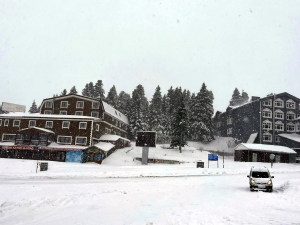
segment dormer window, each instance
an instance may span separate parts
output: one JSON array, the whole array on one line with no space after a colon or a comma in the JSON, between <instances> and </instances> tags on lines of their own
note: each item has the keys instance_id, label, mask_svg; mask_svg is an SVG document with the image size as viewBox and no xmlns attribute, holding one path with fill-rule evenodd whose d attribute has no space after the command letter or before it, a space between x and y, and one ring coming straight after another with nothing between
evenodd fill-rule
<instances>
[{"instance_id":1,"label":"dormer window","mask_svg":"<svg viewBox=\"0 0 300 225\"><path fill-rule=\"evenodd\" d=\"M275 107L283 108L284 106L284 101L282 99L278 98L279 99L276 99L274 103Z\"/></svg>"},{"instance_id":2,"label":"dormer window","mask_svg":"<svg viewBox=\"0 0 300 225\"><path fill-rule=\"evenodd\" d=\"M263 106L272 106L272 100L270 99L266 99L268 100L263 101Z\"/></svg>"},{"instance_id":3,"label":"dormer window","mask_svg":"<svg viewBox=\"0 0 300 225\"><path fill-rule=\"evenodd\" d=\"M263 117L270 118L272 118L272 111L271 110L266 108L267 109L263 109L263 114L262 112L263 116Z\"/></svg>"},{"instance_id":4,"label":"dormer window","mask_svg":"<svg viewBox=\"0 0 300 225\"><path fill-rule=\"evenodd\" d=\"M280 110L279 109L275 111L275 118L278 119L283 119L284 117L284 113Z\"/></svg>"},{"instance_id":5,"label":"dormer window","mask_svg":"<svg viewBox=\"0 0 300 225\"><path fill-rule=\"evenodd\" d=\"M294 132L295 130L295 125L292 123L288 123L286 129L288 132Z\"/></svg>"},{"instance_id":6,"label":"dormer window","mask_svg":"<svg viewBox=\"0 0 300 225\"><path fill-rule=\"evenodd\" d=\"M286 117L287 120L294 120L295 118L295 113L291 111L288 111Z\"/></svg>"},{"instance_id":7,"label":"dormer window","mask_svg":"<svg viewBox=\"0 0 300 225\"><path fill-rule=\"evenodd\" d=\"M289 99L290 100L287 100L286 104L286 108L293 109L295 109L295 102L293 100Z\"/></svg>"},{"instance_id":8,"label":"dormer window","mask_svg":"<svg viewBox=\"0 0 300 225\"><path fill-rule=\"evenodd\" d=\"M263 120L263 124L262 128L267 130L271 130L272 128L272 124L269 120L265 120L264 122Z\"/></svg>"},{"instance_id":9,"label":"dormer window","mask_svg":"<svg viewBox=\"0 0 300 225\"><path fill-rule=\"evenodd\" d=\"M20 120L14 120L13 125L13 127L19 127L20 125Z\"/></svg>"},{"instance_id":10,"label":"dormer window","mask_svg":"<svg viewBox=\"0 0 300 225\"><path fill-rule=\"evenodd\" d=\"M275 122L275 130L278 131L284 131L284 123L283 125L282 121L279 121Z\"/></svg>"}]
</instances>

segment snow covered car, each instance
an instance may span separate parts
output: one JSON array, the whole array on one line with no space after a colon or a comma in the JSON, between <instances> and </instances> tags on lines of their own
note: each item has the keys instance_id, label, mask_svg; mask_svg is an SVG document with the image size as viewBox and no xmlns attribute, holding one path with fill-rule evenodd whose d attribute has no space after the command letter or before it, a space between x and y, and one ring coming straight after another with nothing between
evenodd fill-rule
<instances>
[{"instance_id":1,"label":"snow covered car","mask_svg":"<svg viewBox=\"0 0 300 225\"><path fill-rule=\"evenodd\" d=\"M274 178L274 176L271 176L269 170L265 167L252 167L250 171L250 175L246 175L249 179L250 190L252 191L257 190L263 190L271 192L273 191L273 185L272 178Z\"/></svg>"}]
</instances>

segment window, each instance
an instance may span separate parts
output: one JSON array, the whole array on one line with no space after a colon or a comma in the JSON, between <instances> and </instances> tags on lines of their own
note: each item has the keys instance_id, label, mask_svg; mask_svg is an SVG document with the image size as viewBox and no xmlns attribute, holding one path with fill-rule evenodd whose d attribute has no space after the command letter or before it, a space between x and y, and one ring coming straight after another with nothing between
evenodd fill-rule
<instances>
[{"instance_id":1,"label":"window","mask_svg":"<svg viewBox=\"0 0 300 225\"><path fill-rule=\"evenodd\" d=\"M61 105L60 108L68 108L68 101L61 101Z\"/></svg>"},{"instance_id":2,"label":"window","mask_svg":"<svg viewBox=\"0 0 300 225\"><path fill-rule=\"evenodd\" d=\"M284 103L283 100L282 100L278 98L279 99L276 99L274 103L275 107L283 108L284 107Z\"/></svg>"},{"instance_id":3,"label":"window","mask_svg":"<svg viewBox=\"0 0 300 225\"><path fill-rule=\"evenodd\" d=\"M227 131L227 135L233 134L232 133L232 128L228 128Z\"/></svg>"},{"instance_id":4,"label":"window","mask_svg":"<svg viewBox=\"0 0 300 225\"><path fill-rule=\"evenodd\" d=\"M116 126L118 126L118 121L116 119Z\"/></svg>"},{"instance_id":5,"label":"window","mask_svg":"<svg viewBox=\"0 0 300 225\"><path fill-rule=\"evenodd\" d=\"M295 118L295 113L291 111L288 111L286 117L287 120L294 120Z\"/></svg>"},{"instance_id":6,"label":"window","mask_svg":"<svg viewBox=\"0 0 300 225\"><path fill-rule=\"evenodd\" d=\"M84 108L84 102L82 101L77 101L76 108Z\"/></svg>"},{"instance_id":7,"label":"window","mask_svg":"<svg viewBox=\"0 0 300 225\"><path fill-rule=\"evenodd\" d=\"M220 128L221 126L221 122L217 122L216 126L218 127L216 128Z\"/></svg>"},{"instance_id":8,"label":"window","mask_svg":"<svg viewBox=\"0 0 300 225\"><path fill-rule=\"evenodd\" d=\"M284 131L284 125L281 121L277 121L275 124L275 130L280 131Z\"/></svg>"},{"instance_id":9,"label":"window","mask_svg":"<svg viewBox=\"0 0 300 225\"><path fill-rule=\"evenodd\" d=\"M279 136L275 136L275 142L278 143L280 142L280 137Z\"/></svg>"},{"instance_id":10,"label":"window","mask_svg":"<svg viewBox=\"0 0 300 225\"><path fill-rule=\"evenodd\" d=\"M44 114L52 114L52 110L46 110L45 109Z\"/></svg>"},{"instance_id":11,"label":"window","mask_svg":"<svg viewBox=\"0 0 300 225\"><path fill-rule=\"evenodd\" d=\"M9 124L9 119L5 119L4 124L4 126L8 126Z\"/></svg>"},{"instance_id":12,"label":"window","mask_svg":"<svg viewBox=\"0 0 300 225\"><path fill-rule=\"evenodd\" d=\"M228 118L227 121L227 125L233 124L232 123L232 118Z\"/></svg>"},{"instance_id":13,"label":"window","mask_svg":"<svg viewBox=\"0 0 300 225\"><path fill-rule=\"evenodd\" d=\"M83 111L77 111L76 110L75 115L82 116L83 115Z\"/></svg>"},{"instance_id":14,"label":"window","mask_svg":"<svg viewBox=\"0 0 300 225\"><path fill-rule=\"evenodd\" d=\"M52 108L52 101L46 101L45 104L45 108Z\"/></svg>"},{"instance_id":15,"label":"window","mask_svg":"<svg viewBox=\"0 0 300 225\"><path fill-rule=\"evenodd\" d=\"M67 111L60 111L60 115L67 115Z\"/></svg>"},{"instance_id":16,"label":"window","mask_svg":"<svg viewBox=\"0 0 300 225\"><path fill-rule=\"evenodd\" d=\"M63 121L62 124L62 128L64 128L69 129L70 123L69 121Z\"/></svg>"},{"instance_id":17,"label":"window","mask_svg":"<svg viewBox=\"0 0 300 225\"><path fill-rule=\"evenodd\" d=\"M92 109L99 109L99 102L92 102Z\"/></svg>"},{"instance_id":18,"label":"window","mask_svg":"<svg viewBox=\"0 0 300 225\"><path fill-rule=\"evenodd\" d=\"M99 131L99 124L96 124L96 131Z\"/></svg>"},{"instance_id":19,"label":"window","mask_svg":"<svg viewBox=\"0 0 300 225\"><path fill-rule=\"evenodd\" d=\"M293 100L289 99L290 100L287 100L286 104L286 108L295 109L295 102Z\"/></svg>"},{"instance_id":20,"label":"window","mask_svg":"<svg viewBox=\"0 0 300 225\"><path fill-rule=\"evenodd\" d=\"M29 123L28 127L35 127L36 125L36 121L34 120L30 120Z\"/></svg>"},{"instance_id":21,"label":"window","mask_svg":"<svg viewBox=\"0 0 300 225\"><path fill-rule=\"evenodd\" d=\"M98 118L99 116L99 112L91 112L91 116L94 117Z\"/></svg>"},{"instance_id":22,"label":"window","mask_svg":"<svg viewBox=\"0 0 300 225\"><path fill-rule=\"evenodd\" d=\"M263 129L267 129L268 130L272 129L272 124L269 120L265 120L264 122L263 120L263 127L262 125Z\"/></svg>"},{"instance_id":23,"label":"window","mask_svg":"<svg viewBox=\"0 0 300 225\"><path fill-rule=\"evenodd\" d=\"M87 137L76 137L76 143L74 144L79 145L86 145L87 143Z\"/></svg>"},{"instance_id":24,"label":"window","mask_svg":"<svg viewBox=\"0 0 300 225\"><path fill-rule=\"evenodd\" d=\"M16 140L15 139L16 135L14 134L3 134L2 139L3 142L7 141L11 142Z\"/></svg>"},{"instance_id":25,"label":"window","mask_svg":"<svg viewBox=\"0 0 300 225\"><path fill-rule=\"evenodd\" d=\"M52 128L53 126L53 121L46 121L45 128Z\"/></svg>"},{"instance_id":26,"label":"window","mask_svg":"<svg viewBox=\"0 0 300 225\"><path fill-rule=\"evenodd\" d=\"M13 125L13 127L19 127L20 125L20 120L14 120Z\"/></svg>"},{"instance_id":27,"label":"window","mask_svg":"<svg viewBox=\"0 0 300 225\"><path fill-rule=\"evenodd\" d=\"M272 113L270 109L263 109L263 117L270 118L272 118Z\"/></svg>"},{"instance_id":28,"label":"window","mask_svg":"<svg viewBox=\"0 0 300 225\"><path fill-rule=\"evenodd\" d=\"M263 101L263 106L272 106L272 100L270 99L266 99L268 100Z\"/></svg>"},{"instance_id":29,"label":"window","mask_svg":"<svg viewBox=\"0 0 300 225\"><path fill-rule=\"evenodd\" d=\"M292 123L288 123L286 128L288 132L294 132L295 130L295 125Z\"/></svg>"},{"instance_id":30,"label":"window","mask_svg":"<svg viewBox=\"0 0 300 225\"><path fill-rule=\"evenodd\" d=\"M275 113L275 118L278 119L283 119L284 117L284 113L280 110L276 110Z\"/></svg>"},{"instance_id":31,"label":"window","mask_svg":"<svg viewBox=\"0 0 300 225\"><path fill-rule=\"evenodd\" d=\"M0 126L2 126L2 119L0 119Z\"/></svg>"},{"instance_id":32,"label":"window","mask_svg":"<svg viewBox=\"0 0 300 225\"><path fill-rule=\"evenodd\" d=\"M71 144L72 140L72 137L70 136L58 136L57 141L57 143L64 144Z\"/></svg>"},{"instance_id":33,"label":"window","mask_svg":"<svg viewBox=\"0 0 300 225\"><path fill-rule=\"evenodd\" d=\"M79 125L79 129L86 129L87 125L87 122L80 122Z\"/></svg>"},{"instance_id":34,"label":"window","mask_svg":"<svg viewBox=\"0 0 300 225\"><path fill-rule=\"evenodd\" d=\"M268 133L264 133L263 136L263 141L266 142L272 142L272 135Z\"/></svg>"}]
</instances>

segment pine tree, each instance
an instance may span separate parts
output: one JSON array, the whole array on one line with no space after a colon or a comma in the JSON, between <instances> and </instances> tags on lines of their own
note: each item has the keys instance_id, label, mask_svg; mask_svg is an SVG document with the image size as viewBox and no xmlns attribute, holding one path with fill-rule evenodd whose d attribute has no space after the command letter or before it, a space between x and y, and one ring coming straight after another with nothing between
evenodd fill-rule
<instances>
[{"instance_id":1,"label":"pine tree","mask_svg":"<svg viewBox=\"0 0 300 225\"><path fill-rule=\"evenodd\" d=\"M93 81L92 83L91 81L88 85L87 94L88 92L88 97L95 98L95 94Z\"/></svg>"},{"instance_id":2,"label":"pine tree","mask_svg":"<svg viewBox=\"0 0 300 225\"><path fill-rule=\"evenodd\" d=\"M210 141L213 139L212 118L214 112L213 107L213 102L211 98L210 94L206 87L205 83L203 83L202 88L201 88L199 93L193 98L192 102L191 112L192 110L190 122L191 122L191 132L194 136L193 138L200 141Z\"/></svg>"},{"instance_id":3,"label":"pine tree","mask_svg":"<svg viewBox=\"0 0 300 225\"><path fill-rule=\"evenodd\" d=\"M62 91L60 96L64 96L67 95L67 90L65 89Z\"/></svg>"},{"instance_id":4,"label":"pine tree","mask_svg":"<svg viewBox=\"0 0 300 225\"><path fill-rule=\"evenodd\" d=\"M78 93L75 86L73 86L70 90L69 94L77 94Z\"/></svg>"},{"instance_id":5,"label":"pine tree","mask_svg":"<svg viewBox=\"0 0 300 225\"><path fill-rule=\"evenodd\" d=\"M89 98L89 94L88 91L89 87L88 82L85 86L85 87L82 91L82 95L84 96L88 96Z\"/></svg>"},{"instance_id":6,"label":"pine tree","mask_svg":"<svg viewBox=\"0 0 300 225\"><path fill-rule=\"evenodd\" d=\"M129 114L130 102L131 99L130 94L128 94L123 91L122 90L119 94L118 99L118 110L128 117Z\"/></svg>"},{"instance_id":7,"label":"pine tree","mask_svg":"<svg viewBox=\"0 0 300 225\"><path fill-rule=\"evenodd\" d=\"M116 108L118 108L118 95L114 84L113 86L108 93L107 97L106 99L107 103Z\"/></svg>"},{"instance_id":8,"label":"pine tree","mask_svg":"<svg viewBox=\"0 0 300 225\"><path fill-rule=\"evenodd\" d=\"M130 136L134 138L135 136L136 138L136 132L139 131L148 130L147 117L148 111L147 113L148 104L147 99L145 95L144 89L142 85L138 85L132 94L132 98L130 106Z\"/></svg>"},{"instance_id":9,"label":"pine tree","mask_svg":"<svg viewBox=\"0 0 300 225\"><path fill-rule=\"evenodd\" d=\"M161 90L159 86L157 86L157 87L154 94L150 104L149 107L149 117L148 115L149 121L149 129L152 130L157 131L161 131L162 129L161 125L162 119L162 99Z\"/></svg>"},{"instance_id":10,"label":"pine tree","mask_svg":"<svg viewBox=\"0 0 300 225\"><path fill-rule=\"evenodd\" d=\"M242 104L248 102L249 101L249 97L247 93L246 92L245 93L243 89L241 97L242 99Z\"/></svg>"},{"instance_id":11,"label":"pine tree","mask_svg":"<svg viewBox=\"0 0 300 225\"><path fill-rule=\"evenodd\" d=\"M94 92L95 98L101 98L103 101L105 98L105 90L103 89L103 85L102 80L98 80L95 85L94 88Z\"/></svg>"},{"instance_id":12,"label":"pine tree","mask_svg":"<svg viewBox=\"0 0 300 225\"><path fill-rule=\"evenodd\" d=\"M242 99L239 91L236 87L233 93L232 98L230 102L230 106L236 106L241 104L242 103Z\"/></svg>"},{"instance_id":13,"label":"pine tree","mask_svg":"<svg viewBox=\"0 0 300 225\"><path fill-rule=\"evenodd\" d=\"M34 100L31 107L30 106L29 112L32 113L38 113L39 111L36 104L35 100Z\"/></svg>"},{"instance_id":14,"label":"pine tree","mask_svg":"<svg viewBox=\"0 0 300 225\"><path fill-rule=\"evenodd\" d=\"M187 144L188 121L188 114L187 110L185 106L183 97L182 96L180 103L180 105L177 111L174 119L172 125L172 138L171 142L170 147L174 147L179 146L179 150L181 154L181 147Z\"/></svg>"}]
</instances>

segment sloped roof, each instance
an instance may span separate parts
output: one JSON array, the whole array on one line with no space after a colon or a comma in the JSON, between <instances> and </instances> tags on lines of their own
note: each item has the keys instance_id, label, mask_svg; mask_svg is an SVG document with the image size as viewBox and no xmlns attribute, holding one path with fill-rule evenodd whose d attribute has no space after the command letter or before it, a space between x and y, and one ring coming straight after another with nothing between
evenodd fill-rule
<instances>
[{"instance_id":1,"label":"sloped roof","mask_svg":"<svg viewBox=\"0 0 300 225\"><path fill-rule=\"evenodd\" d=\"M112 148L116 146L112 144L107 142L100 142L96 144L93 145L96 147L104 151L108 151L112 149Z\"/></svg>"},{"instance_id":2,"label":"sloped roof","mask_svg":"<svg viewBox=\"0 0 300 225\"><path fill-rule=\"evenodd\" d=\"M129 124L128 119L125 115L120 112L110 105L103 101L102 101L105 112L118 119L123 122L127 124Z\"/></svg>"},{"instance_id":3,"label":"sloped roof","mask_svg":"<svg viewBox=\"0 0 300 225\"><path fill-rule=\"evenodd\" d=\"M287 134L288 133L283 133L281 134L277 134L281 137L282 137L295 141L300 143L300 135L299 135L295 133Z\"/></svg>"},{"instance_id":4,"label":"sloped roof","mask_svg":"<svg viewBox=\"0 0 300 225\"><path fill-rule=\"evenodd\" d=\"M251 134L247 142L248 143L254 143L255 140L258 134L259 133L255 133Z\"/></svg>"},{"instance_id":5,"label":"sloped roof","mask_svg":"<svg viewBox=\"0 0 300 225\"><path fill-rule=\"evenodd\" d=\"M130 140L122 137L118 135L117 135L105 134L107 135L102 135L100 138L100 140L105 141L117 141L118 139L122 139L127 141L130 142Z\"/></svg>"},{"instance_id":6,"label":"sloped roof","mask_svg":"<svg viewBox=\"0 0 300 225\"><path fill-rule=\"evenodd\" d=\"M281 146L272 145L260 144L240 143L234 150L254 150L258 151L273 152L284 153L295 154L297 153L293 150L287 147Z\"/></svg>"},{"instance_id":7,"label":"sloped roof","mask_svg":"<svg viewBox=\"0 0 300 225\"><path fill-rule=\"evenodd\" d=\"M32 113L34 114L28 113L22 113L18 112L16 113L0 114L0 117L15 118L49 118L66 119L79 119L96 120L101 120L98 118L87 116L69 115L67 115L52 114L48 114Z\"/></svg>"},{"instance_id":8,"label":"sloped roof","mask_svg":"<svg viewBox=\"0 0 300 225\"><path fill-rule=\"evenodd\" d=\"M46 133L53 133L53 134L55 133L51 130L43 128L37 127L29 127L31 128L26 128L19 130L22 131L23 131L31 129L36 129Z\"/></svg>"}]
</instances>

